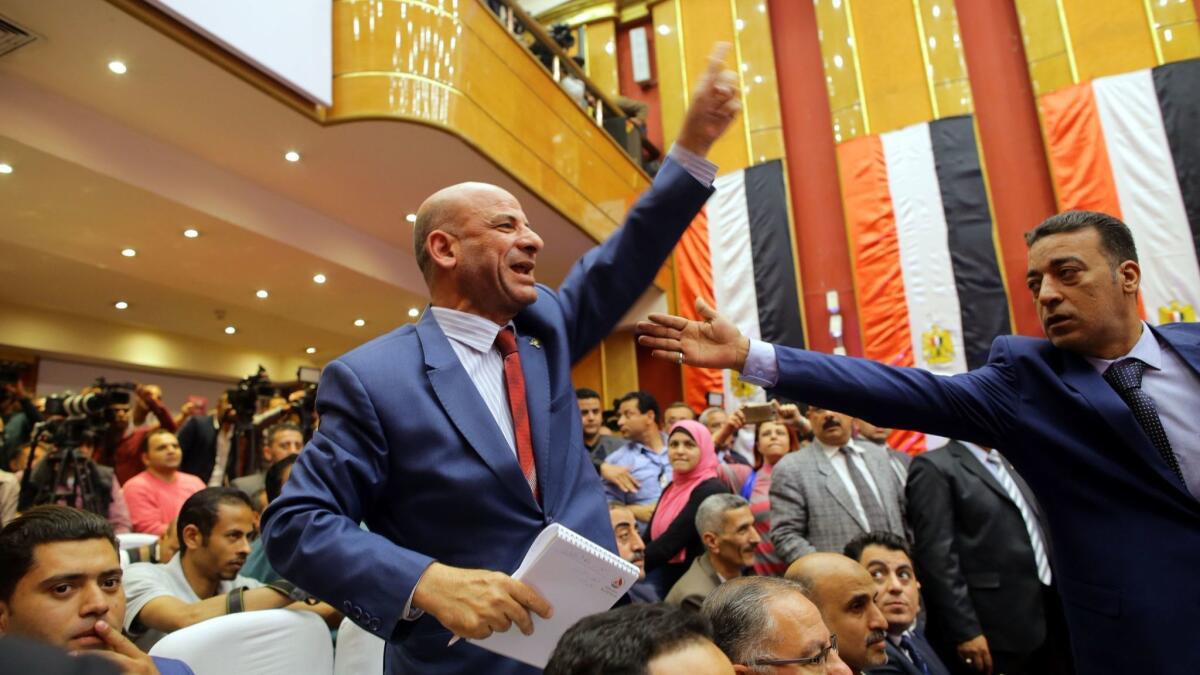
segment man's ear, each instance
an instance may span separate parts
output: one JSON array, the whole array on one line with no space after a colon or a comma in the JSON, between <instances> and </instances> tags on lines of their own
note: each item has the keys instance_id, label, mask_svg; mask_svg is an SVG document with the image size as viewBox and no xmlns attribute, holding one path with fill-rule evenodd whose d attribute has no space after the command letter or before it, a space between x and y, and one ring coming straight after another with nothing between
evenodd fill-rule
<instances>
[{"instance_id":1,"label":"man's ear","mask_svg":"<svg viewBox=\"0 0 1200 675\"><path fill-rule=\"evenodd\" d=\"M431 261L438 267L444 269L452 269L457 263L458 253L458 238L443 230L432 230L426 240L426 247Z\"/></svg>"},{"instance_id":2,"label":"man's ear","mask_svg":"<svg viewBox=\"0 0 1200 675\"><path fill-rule=\"evenodd\" d=\"M1136 261L1128 260L1123 262L1118 266L1117 271L1118 282L1120 283L1123 291L1127 294L1136 294L1140 287L1140 266Z\"/></svg>"},{"instance_id":3,"label":"man's ear","mask_svg":"<svg viewBox=\"0 0 1200 675\"><path fill-rule=\"evenodd\" d=\"M183 530L183 541L179 543L181 549L193 548L200 549L203 545L203 537L198 527L193 524L187 524Z\"/></svg>"},{"instance_id":4,"label":"man's ear","mask_svg":"<svg viewBox=\"0 0 1200 675\"><path fill-rule=\"evenodd\" d=\"M734 672L738 675L749 675L753 673L752 668L749 666L738 664L733 665Z\"/></svg>"},{"instance_id":5,"label":"man's ear","mask_svg":"<svg viewBox=\"0 0 1200 675\"><path fill-rule=\"evenodd\" d=\"M149 453L147 452L140 453L140 458L143 466L148 467L149 465Z\"/></svg>"},{"instance_id":6,"label":"man's ear","mask_svg":"<svg viewBox=\"0 0 1200 675\"><path fill-rule=\"evenodd\" d=\"M712 532L704 532L701 536L702 541L706 549L711 552L715 552L719 550L719 540L717 534Z\"/></svg>"}]
</instances>

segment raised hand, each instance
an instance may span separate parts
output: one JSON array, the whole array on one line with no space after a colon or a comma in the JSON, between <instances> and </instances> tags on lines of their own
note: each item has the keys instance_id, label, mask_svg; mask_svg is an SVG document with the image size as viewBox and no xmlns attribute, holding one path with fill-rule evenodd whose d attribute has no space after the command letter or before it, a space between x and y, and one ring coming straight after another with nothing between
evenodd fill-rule
<instances>
[{"instance_id":1,"label":"raised hand","mask_svg":"<svg viewBox=\"0 0 1200 675\"><path fill-rule=\"evenodd\" d=\"M118 666L122 675L158 675L159 671L150 656L143 652L118 630L104 621L98 621L95 625L96 632L108 647L107 651L95 651L79 652L101 657Z\"/></svg>"},{"instance_id":2,"label":"raised hand","mask_svg":"<svg viewBox=\"0 0 1200 675\"><path fill-rule=\"evenodd\" d=\"M716 43L710 56L707 70L701 77L693 91L691 104L686 114L677 142L682 147L701 156L706 155L714 142L723 134L741 109L736 74L725 66L724 62L731 48L730 43Z\"/></svg>"},{"instance_id":3,"label":"raised hand","mask_svg":"<svg viewBox=\"0 0 1200 675\"><path fill-rule=\"evenodd\" d=\"M416 586L412 605L432 615L456 636L477 639L486 638L494 632L506 632L514 623L526 636L533 633L532 612L549 619L553 611L547 601L529 586L503 573L484 570L456 568L434 562L426 571Z\"/></svg>"},{"instance_id":4,"label":"raised hand","mask_svg":"<svg viewBox=\"0 0 1200 675\"><path fill-rule=\"evenodd\" d=\"M696 309L704 321L693 321L677 316L651 313L647 321L638 322L636 329L639 334L638 343L652 349L652 356L664 360L701 367L741 370L749 350L749 341L733 323L718 314L702 298L697 298Z\"/></svg>"}]
</instances>

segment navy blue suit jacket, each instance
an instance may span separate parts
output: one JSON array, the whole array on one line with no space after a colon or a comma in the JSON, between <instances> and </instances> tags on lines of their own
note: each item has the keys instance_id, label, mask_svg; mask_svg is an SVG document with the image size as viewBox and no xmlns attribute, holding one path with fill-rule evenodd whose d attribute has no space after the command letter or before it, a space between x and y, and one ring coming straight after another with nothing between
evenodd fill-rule
<instances>
[{"instance_id":1,"label":"navy blue suit jacket","mask_svg":"<svg viewBox=\"0 0 1200 675\"><path fill-rule=\"evenodd\" d=\"M401 613L423 571L435 560L451 566L513 572L539 531L556 521L615 552L615 542L600 480L585 449L570 367L605 337L648 286L684 230L712 192L671 160L663 165L651 189L633 206L624 226L577 262L557 293L539 285L537 300L514 318L523 370L542 505L534 500L515 457L442 330L428 310L416 325L407 325L354 349L325 366L319 388L320 427L297 461L281 496L266 510L264 533L269 560L282 576L338 608L363 627L389 642L386 657L389 672L451 673L523 673L539 671L490 653L463 641L447 649L450 634L429 614L415 621L402 621Z\"/></svg>"},{"instance_id":2,"label":"navy blue suit jacket","mask_svg":"<svg viewBox=\"0 0 1200 675\"><path fill-rule=\"evenodd\" d=\"M903 651L888 639L885 644L885 649L888 660L886 665L866 669L866 673L873 675L924 675ZM914 631L911 635L916 650L925 662L929 670L929 675L950 675L949 671L937 655L925 637L918 631Z\"/></svg>"},{"instance_id":3,"label":"navy blue suit jacket","mask_svg":"<svg viewBox=\"0 0 1200 675\"><path fill-rule=\"evenodd\" d=\"M1200 557L1200 504L1166 466L1122 399L1083 357L1054 348L1046 339L1007 336L995 340L987 365L968 373L946 377L920 370L775 346L780 374L776 391L785 396L865 418L885 427L909 428L1001 449L1035 492L1043 507L1054 542L1054 569L1071 636L1076 665L1080 673L1120 673L1193 674L1200 666L1200 589L1195 569ZM1170 324L1153 330L1195 371L1200 373L1200 324Z\"/></svg>"}]
</instances>

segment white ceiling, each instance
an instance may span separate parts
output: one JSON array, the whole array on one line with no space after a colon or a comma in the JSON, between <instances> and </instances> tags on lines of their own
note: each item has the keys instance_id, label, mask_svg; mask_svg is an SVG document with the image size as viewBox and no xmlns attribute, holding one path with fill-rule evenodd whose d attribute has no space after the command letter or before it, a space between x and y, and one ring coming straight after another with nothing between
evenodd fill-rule
<instances>
[{"instance_id":1,"label":"white ceiling","mask_svg":"<svg viewBox=\"0 0 1200 675\"><path fill-rule=\"evenodd\" d=\"M556 285L591 242L585 234L457 138L426 126L389 121L370 121L321 126L102 0L0 0L0 15L42 36L39 41L0 58L0 160L15 167L0 182L0 300L228 344L292 354L317 345L319 362L406 321L408 308L425 304L424 288L412 256L411 227L403 218L436 188L464 180L492 182L514 193L547 243L538 265L539 280ZM128 63L128 74L116 76L105 65L114 58ZM291 148L303 153L300 163L287 163L281 155ZM118 298L130 302L130 309L118 313L111 305ZM193 241L181 236L188 226L203 232ZM139 250L132 260L118 255L126 245ZM239 326L235 337L220 332L227 322ZM310 280L319 271L330 277L323 287ZM260 287L271 291L267 301L253 296ZM360 316L369 322L364 329L351 325Z\"/></svg>"}]
</instances>

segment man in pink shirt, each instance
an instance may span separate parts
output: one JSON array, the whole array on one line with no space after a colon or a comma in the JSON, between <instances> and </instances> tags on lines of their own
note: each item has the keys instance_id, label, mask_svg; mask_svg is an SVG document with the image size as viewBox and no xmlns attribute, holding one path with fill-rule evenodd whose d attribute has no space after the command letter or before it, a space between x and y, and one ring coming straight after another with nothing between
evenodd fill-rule
<instances>
[{"instance_id":1,"label":"man in pink shirt","mask_svg":"<svg viewBox=\"0 0 1200 675\"><path fill-rule=\"evenodd\" d=\"M173 433L164 429L157 429L147 433L139 452L146 470L129 479L123 487L133 526L134 531L161 535L178 514L184 502L192 495L205 487L204 481L192 475L177 470L183 457L178 441Z\"/></svg>"}]
</instances>

